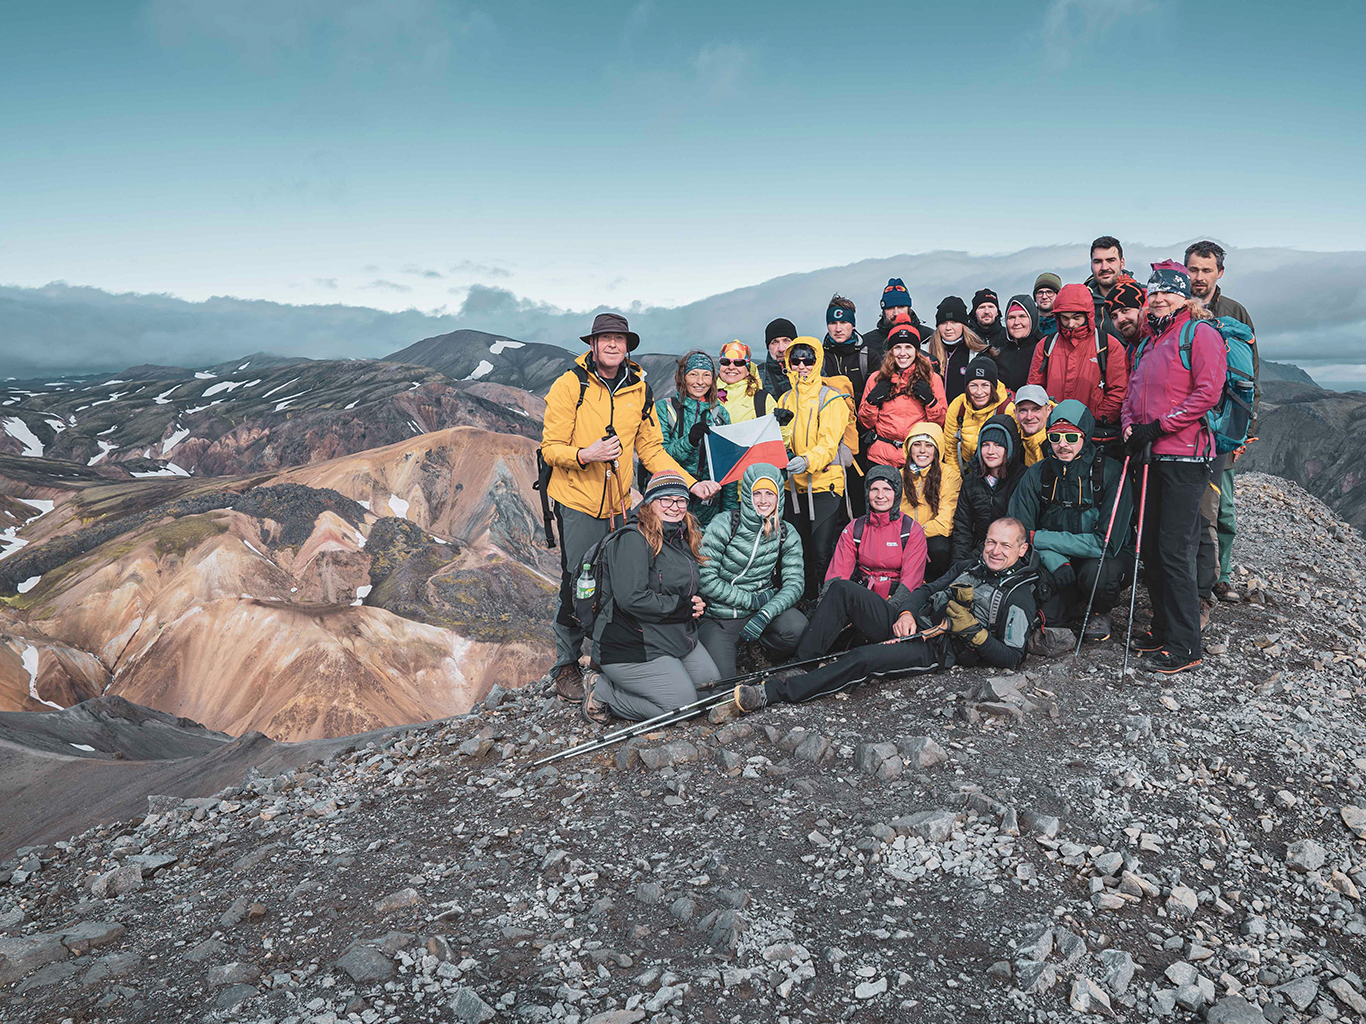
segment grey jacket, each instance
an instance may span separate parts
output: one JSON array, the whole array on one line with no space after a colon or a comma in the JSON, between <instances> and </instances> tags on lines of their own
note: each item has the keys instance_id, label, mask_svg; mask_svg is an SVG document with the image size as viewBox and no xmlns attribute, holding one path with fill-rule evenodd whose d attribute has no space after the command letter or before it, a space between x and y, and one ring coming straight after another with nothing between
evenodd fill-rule
<instances>
[{"instance_id":1,"label":"grey jacket","mask_svg":"<svg viewBox=\"0 0 1366 1024\"><path fill-rule=\"evenodd\" d=\"M601 610L594 624L593 657L596 664L641 663L663 656L685 658L697 645L697 625L692 616L692 599L699 591L699 566L687 545L681 524L665 528L662 551L656 556L633 524L607 547Z\"/></svg>"}]
</instances>

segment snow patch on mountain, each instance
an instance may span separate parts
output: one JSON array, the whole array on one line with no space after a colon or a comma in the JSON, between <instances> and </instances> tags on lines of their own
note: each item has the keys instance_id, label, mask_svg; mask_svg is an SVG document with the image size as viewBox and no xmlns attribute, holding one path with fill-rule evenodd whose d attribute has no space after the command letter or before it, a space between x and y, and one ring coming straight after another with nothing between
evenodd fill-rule
<instances>
[{"instance_id":1,"label":"snow patch on mountain","mask_svg":"<svg viewBox=\"0 0 1366 1024\"><path fill-rule=\"evenodd\" d=\"M17 417L8 417L3 422L5 432L25 446L21 455L32 457L42 457L44 453L44 443L36 437L25 422Z\"/></svg>"},{"instance_id":2,"label":"snow patch on mountain","mask_svg":"<svg viewBox=\"0 0 1366 1024\"><path fill-rule=\"evenodd\" d=\"M489 350L491 355L497 355L507 349L515 349L525 347L525 343L508 339L499 339L490 346Z\"/></svg>"},{"instance_id":3,"label":"snow patch on mountain","mask_svg":"<svg viewBox=\"0 0 1366 1024\"><path fill-rule=\"evenodd\" d=\"M473 372L461 379L466 380L478 380L493 371L494 367L492 363L487 360L481 359Z\"/></svg>"}]
</instances>

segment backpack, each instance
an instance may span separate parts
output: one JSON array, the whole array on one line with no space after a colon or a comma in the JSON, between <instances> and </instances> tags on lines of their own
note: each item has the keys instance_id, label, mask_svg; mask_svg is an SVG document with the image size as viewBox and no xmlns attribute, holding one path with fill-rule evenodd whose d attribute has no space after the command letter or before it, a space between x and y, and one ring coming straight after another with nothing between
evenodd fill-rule
<instances>
[{"instance_id":1,"label":"backpack","mask_svg":"<svg viewBox=\"0 0 1366 1024\"><path fill-rule=\"evenodd\" d=\"M607 578L606 551L611 541L632 531L639 532L633 524L621 529L612 531L589 547L582 558L574 590L574 616L582 629L591 636L596 619L601 611L604 583Z\"/></svg>"},{"instance_id":2,"label":"backpack","mask_svg":"<svg viewBox=\"0 0 1366 1024\"><path fill-rule=\"evenodd\" d=\"M554 468L544 460L542 451L539 446L536 451L537 477L532 489L539 492L547 546L551 549L555 548L553 505L548 492L548 485ZM575 363L572 369L579 381L579 395L575 407L575 414L583 404L589 384L589 375L585 368ZM654 406L654 401L651 385L645 380L645 392L642 410L642 421L647 420Z\"/></svg>"},{"instance_id":3,"label":"backpack","mask_svg":"<svg viewBox=\"0 0 1366 1024\"><path fill-rule=\"evenodd\" d=\"M859 553L868 518L866 514L855 519L852 524L852 538L854 546L855 560L854 576L852 581L864 586L869 578L868 574L864 572L859 559ZM903 512L900 516L901 523L900 532L900 548L903 553L916 521L912 517Z\"/></svg>"},{"instance_id":4,"label":"backpack","mask_svg":"<svg viewBox=\"0 0 1366 1024\"><path fill-rule=\"evenodd\" d=\"M788 527L788 522L779 519L779 543L777 555L772 575L772 582L774 589L779 589L782 581L781 577L784 546ZM741 517L739 509L731 509L730 514L730 532L727 541L727 545L735 539Z\"/></svg>"},{"instance_id":5,"label":"backpack","mask_svg":"<svg viewBox=\"0 0 1366 1024\"><path fill-rule=\"evenodd\" d=\"M1220 400L1202 419L1214 435L1217 453L1225 454L1245 445L1250 431L1257 388L1254 377L1255 337L1250 327L1231 317L1222 317L1210 322L1224 341L1226 364L1226 376ZM1180 338L1180 352L1183 365L1188 371L1191 367L1191 357L1196 321L1192 320L1183 326Z\"/></svg>"},{"instance_id":6,"label":"backpack","mask_svg":"<svg viewBox=\"0 0 1366 1024\"><path fill-rule=\"evenodd\" d=\"M1111 332L1102 330L1102 326L1098 325L1095 331L1095 354L1100 376L1100 388L1103 393L1107 387L1108 351L1108 344L1105 339ZM1047 386L1047 377L1050 359L1060 334L1055 332L1045 338L1043 342L1044 346L1040 369L1040 374L1043 379L1045 390Z\"/></svg>"}]
</instances>

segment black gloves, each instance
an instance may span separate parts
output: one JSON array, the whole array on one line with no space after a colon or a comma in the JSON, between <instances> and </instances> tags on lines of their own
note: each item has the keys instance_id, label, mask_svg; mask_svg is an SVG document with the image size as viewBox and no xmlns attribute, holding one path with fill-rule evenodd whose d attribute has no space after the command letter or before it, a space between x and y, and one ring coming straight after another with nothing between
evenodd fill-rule
<instances>
[{"instance_id":1,"label":"black gloves","mask_svg":"<svg viewBox=\"0 0 1366 1024\"><path fill-rule=\"evenodd\" d=\"M1069 587L1076 583L1077 579L1074 568L1069 561L1065 561L1055 569L1051 570L1051 574L1057 587L1062 588Z\"/></svg>"},{"instance_id":2,"label":"black gloves","mask_svg":"<svg viewBox=\"0 0 1366 1024\"><path fill-rule=\"evenodd\" d=\"M922 380L918 380L911 386L911 394L927 408L933 405L936 400L931 384L927 381Z\"/></svg>"},{"instance_id":3,"label":"black gloves","mask_svg":"<svg viewBox=\"0 0 1366 1024\"><path fill-rule=\"evenodd\" d=\"M701 442L703 437L710 432L710 423L706 420L701 420L692 427L688 436L689 442L693 447L697 447Z\"/></svg>"},{"instance_id":4,"label":"black gloves","mask_svg":"<svg viewBox=\"0 0 1366 1024\"><path fill-rule=\"evenodd\" d=\"M880 379L868 393L865 400L868 404L880 406L886 402L891 396L891 386L890 382L884 379Z\"/></svg>"},{"instance_id":5,"label":"black gloves","mask_svg":"<svg viewBox=\"0 0 1366 1024\"><path fill-rule=\"evenodd\" d=\"M1142 450L1159 439L1163 433L1159 421L1155 420L1150 422L1133 425L1131 432L1127 441L1127 448L1129 452L1136 453Z\"/></svg>"},{"instance_id":6,"label":"black gloves","mask_svg":"<svg viewBox=\"0 0 1366 1024\"><path fill-rule=\"evenodd\" d=\"M784 426L791 422L794 417L793 411L783 408L776 408L773 413L774 418L780 426Z\"/></svg>"}]
</instances>

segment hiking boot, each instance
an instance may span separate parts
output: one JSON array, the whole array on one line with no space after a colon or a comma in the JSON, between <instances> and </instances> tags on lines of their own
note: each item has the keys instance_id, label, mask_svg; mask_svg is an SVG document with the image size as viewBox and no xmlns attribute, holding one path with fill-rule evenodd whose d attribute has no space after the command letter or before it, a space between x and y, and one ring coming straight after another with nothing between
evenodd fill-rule
<instances>
[{"instance_id":1,"label":"hiking boot","mask_svg":"<svg viewBox=\"0 0 1366 1024\"><path fill-rule=\"evenodd\" d=\"M570 702L581 702L584 697L584 689L582 671L576 662L562 667L554 673L553 680L555 690L560 699Z\"/></svg>"},{"instance_id":2,"label":"hiking boot","mask_svg":"<svg viewBox=\"0 0 1366 1024\"><path fill-rule=\"evenodd\" d=\"M1082 635L1085 642L1101 642L1109 640L1111 635L1111 615L1107 612L1094 614L1086 625Z\"/></svg>"},{"instance_id":3,"label":"hiking boot","mask_svg":"<svg viewBox=\"0 0 1366 1024\"><path fill-rule=\"evenodd\" d=\"M580 707L582 717L590 723L602 725L611 721L612 716L606 705L595 697L595 685L599 676L598 672L590 670L581 680L582 697Z\"/></svg>"},{"instance_id":4,"label":"hiking boot","mask_svg":"<svg viewBox=\"0 0 1366 1024\"><path fill-rule=\"evenodd\" d=\"M1155 636L1150 630L1133 638L1130 644L1130 651L1141 654L1149 654L1161 651L1165 645L1165 638Z\"/></svg>"},{"instance_id":5,"label":"hiking boot","mask_svg":"<svg viewBox=\"0 0 1366 1024\"><path fill-rule=\"evenodd\" d=\"M733 701L734 705L743 713L751 713L761 710L767 706L768 700L764 686L742 685L735 686Z\"/></svg>"},{"instance_id":6,"label":"hiking boot","mask_svg":"<svg viewBox=\"0 0 1366 1024\"><path fill-rule=\"evenodd\" d=\"M1072 630L1059 627L1043 627L1032 632L1027 641L1027 652L1042 658L1053 658L1069 653L1076 647L1076 635Z\"/></svg>"},{"instance_id":7,"label":"hiking boot","mask_svg":"<svg viewBox=\"0 0 1366 1024\"><path fill-rule=\"evenodd\" d=\"M1176 654L1166 650L1163 650L1150 654L1138 662L1138 669L1169 675L1198 668L1203 661L1197 657Z\"/></svg>"},{"instance_id":8,"label":"hiking boot","mask_svg":"<svg viewBox=\"0 0 1366 1024\"><path fill-rule=\"evenodd\" d=\"M1214 595L1220 601L1227 603L1241 603L1242 597L1238 590L1226 581L1217 582L1214 588Z\"/></svg>"},{"instance_id":9,"label":"hiking boot","mask_svg":"<svg viewBox=\"0 0 1366 1024\"><path fill-rule=\"evenodd\" d=\"M1202 598L1200 601L1200 628L1202 632L1206 630L1210 623L1212 612L1217 603L1215 600Z\"/></svg>"}]
</instances>

